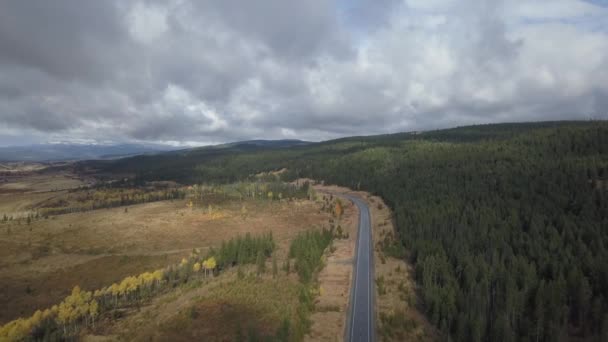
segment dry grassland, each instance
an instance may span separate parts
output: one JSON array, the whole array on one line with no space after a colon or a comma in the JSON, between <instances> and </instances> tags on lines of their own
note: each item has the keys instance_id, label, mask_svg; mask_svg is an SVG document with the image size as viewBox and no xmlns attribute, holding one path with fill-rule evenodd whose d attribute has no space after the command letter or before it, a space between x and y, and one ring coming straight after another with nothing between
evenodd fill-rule
<instances>
[{"instance_id":1,"label":"dry grassland","mask_svg":"<svg viewBox=\"0 0 608 342\"><path fill-rule=\"evenodd\" d=\"M42 204L49 201L60 199L67 195L69 189L74 189L88 184L92 181L86 181L67 171L48 172L40 173L17 169L17 171L11 172L4 172L0 177L0 220L4 214L15 219L26 217ZM33 168L37 165L26 164ZM43 166L38 165L42 170Z\"/></svg>"},{"instance_id":2,"label":"dry grassland","mask_svg":"<svg viewBox=\"0 0 608 342\"><path fill-rule=\"evenodd\" d=\"M14 222L0 224L0 302L5 304L0 307L0 324L24 315L30 315L37 309L51 306L66 296L75 284L87 290L95 289L121 279L125 277L171 264L194 249L214 246L239 234L272 232L280 250L285 250L291 238L298 232L329 221L329 214L319 210L319 204L309 201L230 201L204 208L188 208L182 199L129 206L127 212L122 208L104 209L58 216L34 221L29 225L22 222L19 226Z\"/></svg>"}]
</instances>

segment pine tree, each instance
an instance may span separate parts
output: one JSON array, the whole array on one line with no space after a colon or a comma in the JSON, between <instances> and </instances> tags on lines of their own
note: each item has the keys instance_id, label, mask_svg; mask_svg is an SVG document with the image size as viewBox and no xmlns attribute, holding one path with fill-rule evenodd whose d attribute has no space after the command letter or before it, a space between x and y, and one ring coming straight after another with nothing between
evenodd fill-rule
<instances>
[{"instance_id":1,"label":"pine tree","mask_svg":"<svg viewBox=\"0 0 608 342\"><path fill-rule=\"evenodd\" d=\"M276 278L278 275L278 268L276 256L277 255L273 254L272 259L272 270L273 278Z\"/></svg>"},{"instance_id":2,"label":"pine tree","mask_svg":"<svg viewBox=\"0 0 608 342\"><path fill-rule=\"evenodd\" d=\"M263 275L261 274L265 273L265 259L262 250L259 250L257 254L256 262L257 268L257 272L258 276Z\"/></svg>"}]
</instances>

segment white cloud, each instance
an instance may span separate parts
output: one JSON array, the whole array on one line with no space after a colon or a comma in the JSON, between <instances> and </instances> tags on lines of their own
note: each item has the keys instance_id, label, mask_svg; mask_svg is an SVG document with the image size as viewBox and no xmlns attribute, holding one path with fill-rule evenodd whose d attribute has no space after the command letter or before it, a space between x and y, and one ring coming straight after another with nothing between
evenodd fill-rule
<instances>
[{"instance_id":1,"label":"white cloud","mask_svg":"<svg viewBox=\"0 0 608 342\"><path fill-rule=\"evenodd\" d=\"M148 5L144 3L138 2L132 8L129 14L129 28L132 35L138 40L145 43L151 43L168 30L167 19L167 11L163 7L152 5Z\"/></svg>"},{"instance_id":2,"label":"white cloud","mask_svg":"<svg viewBox=\"0 0 608 342\"><path fill-rule=\"evenodd\" d=\"M556 20L588 16L593 16L606 15L606 9L588 2L577 0L553 0L549 1L539 0L517 0L511 5L510 15L519 19L552 19Z\"/></svg>"},{"instance_id":3,"label":"white cloud","mask_svg":"<svg viewBox=\"0 0 608 342\"><path fill-rule=\"evenodd\" d=\"M58 21L46 31L25 29L39 26L39 21L27 23L27 13L39 13L25 3L20 6L0 5L0 74L0 128L21 131L36 139L46 136L56 139L143 140L182 143L227 141L256 138L281 138L324 139L350 135L426 129L483 122L564 119L586 119L589 115L606 116L608 109L608 33L597 28L608 21L607 9L578 0L533 1L450 0L383 2L384 14L375 13L366 24L365 9L375 7L376 2L362 1L356 19L346 26L327 1L299 2L295 9L279 0L272 0L261 6L234 1L216 2L172 1L102 2L93 7L69 7L69 0L52 7ZM70 32L69 44L57 39ZM365 35L351 25L367 29ZM62 44L44 44L56 40Z\"/></svg>"}]
</instances>

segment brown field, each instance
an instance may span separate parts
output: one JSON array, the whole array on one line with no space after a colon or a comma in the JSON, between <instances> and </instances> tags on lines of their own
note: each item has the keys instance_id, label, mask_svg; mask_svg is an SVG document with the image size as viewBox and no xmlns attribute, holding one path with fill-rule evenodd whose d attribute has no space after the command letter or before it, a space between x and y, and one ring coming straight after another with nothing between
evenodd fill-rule
<instances>
[{"instance_id":1,"label":"brown field","mask_svg":"<svg viewBox=\"0 0 608 342\"><path fill-rule=\"evenodd\" d=\"M45 202L61 199L67 195L68 190L91 184L93 181L87 178L82 178L68 171L50 171L38 172L48 167L43 164L15 164L12 168L10 172L5 169L0 170L0 220L4 214L15 219L25 217Z\"/></svg>"},{"instance_id":2,"label":"brown field","mask_svg":"<svg viewBox=\"0 0 608 342\"><path fill-rule=\"evenodd\" d=\"M50 165L46 163L30 162L0 162L0 172L5 173L10 173L29 172L42 170L48 167Z\"/></svg>"},{"instance_id":3,"label":"brown field","mask_svg":"<svg viewBox=\"0 0 608 342\"><path fill-rule=\"evenodd\" d=\"M272 232L280 249L286 249L289 239L298 232L328 221L329 214L320 212L318 204L311 201L230 201L202 208L187 208L185 199L149 203L129 206L126 213L124 207L55 216L48 219L33 220L31 224L11 222L0 224L0 304L0 325L20 316L32 314L36 309L49 307L64 298L73 286L78 285L85 289L92 290L119 280L127 276L169 265L188 253L194 248L207 248L239 234Z\"/></svg>"},{"instance_id":4,"label":"brown field","mask_svg":"<svg viewBox=\"0 0 608 342\"><path fill-rule=\"evenodd\" d=\"M62 173L42 174L37 174L31 175L10 177L8 182L6 182L0 186L0 193L29 192L44 192L71 189L86 184L77 177L66 172L60 172Z\"/></svg>"},{"instance_id":5,"label":"brown field","mask_svg":"<svg viewBox=\"0 0 608 342\"><path fill-rule=\"evenodd\" d=\"M68 191L44 192L35 193L31 192L12 192L5 190L0 190L0 216L6 215L15 219L22 218L33 212L33 208L35 208L44 202L65 196Z\"/></svg>"}]
</instances>

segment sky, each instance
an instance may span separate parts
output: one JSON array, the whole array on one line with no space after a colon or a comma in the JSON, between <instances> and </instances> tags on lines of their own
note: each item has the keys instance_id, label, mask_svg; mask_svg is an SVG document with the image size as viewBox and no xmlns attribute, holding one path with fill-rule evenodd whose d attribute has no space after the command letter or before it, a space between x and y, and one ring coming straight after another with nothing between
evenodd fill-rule
<instances>
[{"instance_id":1,"label":"sky","mask_svg":"<svg viewBox=\"0 0 608 342\"><path fill-rule=\"evenodd\" d=\"M524 121L608 119L608 1L600 0L316 0L296 1L274 0L247 1L173 0L66 0L44 1L5 0L0 2L0 146L63 141L91 143L150 142L177 145L200 145L252 139L298 139L316 141L347 136L425 130L472 124Z\"/></svg>"}]
</instances>

